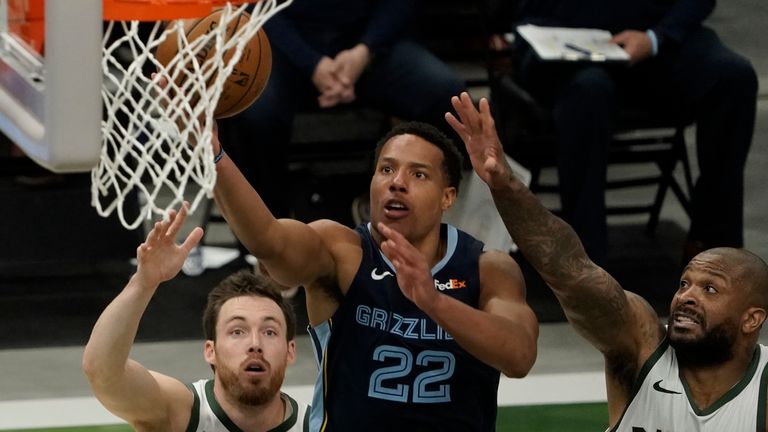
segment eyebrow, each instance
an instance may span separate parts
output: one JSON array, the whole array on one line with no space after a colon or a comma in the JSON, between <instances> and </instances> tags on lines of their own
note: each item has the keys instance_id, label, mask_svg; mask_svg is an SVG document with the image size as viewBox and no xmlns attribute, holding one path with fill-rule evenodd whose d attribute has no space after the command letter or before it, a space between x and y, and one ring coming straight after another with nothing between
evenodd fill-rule
<instances>
[{"instance_id":1,"label":"eyebrow","mask_svg":"<svg viewBox=\"0 0 768 432\"><path fill-rule=\"evenodd\" d=\"M240 321L247 322L247 319L243 316L239 315L236 315L229 318L223 322L224 325L228 325L230 323L234 321ZM271 316L267 316L267 317L262 318L261 323L268 322L274 322L278 324L281 324L279 319L277 317Z\"/></svg>"},{"instance_id":2,"label":"eyebrow","mask_svg":"<svg viewBox=\"0 0 768 432\"><path fill-rule=\"evenodd\" d=\"M694 270L695 273L699 273L698 278L702 278L708 280L715 280L727 283L728 281L732 279L727 272L723 271L715 270L705 270L701 269L699 270Z\"/></svg>"},{"instance_id":3,"label":"eyebrow","mask_svg":"<svg viewBox=\"0 0 768 432\"><path fill-rule=\"evenodd\" d=\"M386 157L386 156L379 159L381 161L388 162L393 163L391 162L396 162L409 167L413 168L434 169L433 165L427 163L411 161L409 163L408 161L404 162L400 160L393 157Z\"/></svg>"},{"instance_id":4,"label":"eyebrow","mask_svg":"<svg viewBox=\"0 0 768 432\"><path fill-rule=\"evenodd\" d=\"M262 321L262 323L269 322L274 322L279 325L281 323L279 319L273 316L266 316Z\"/></svg>"}]
</instances>

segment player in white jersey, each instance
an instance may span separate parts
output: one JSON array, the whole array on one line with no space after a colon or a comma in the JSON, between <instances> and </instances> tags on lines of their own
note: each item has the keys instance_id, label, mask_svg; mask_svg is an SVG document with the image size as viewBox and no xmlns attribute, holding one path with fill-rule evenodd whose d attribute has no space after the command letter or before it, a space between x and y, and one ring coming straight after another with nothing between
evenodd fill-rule
<instances>
[{"instance_id":1,"label":"player in white jersey","mask_svg":"<svg viewBox=\"0 0 768 432\"><path fill-rule=\"evenodd\" d=\"M766 431L765 367L768 351L757 342L768 308L768 265L759 257L743 249L725 248L710 249L694 257L685 268L670 307L670 316L666 328L649 304L638 295L624 290L614 278L590 260L577 236L570 226L549 212L525 186L515 178L506 162L487 100L482 99L478 110L466 93L452 100L459 119L448 113L447 119L465 142L474 169L489 186L497 207L512 237L528 260L539 272L558 298L570 323L604 355L610 430L639 432L674 431Z\"/></svg>"},{"instance_id":2,"label":"player in white jersey","mask_svg":"<svg viewBox=\"0 0 768 432\"><path fill-rule=\"evenodd\" d=\"M196 227L181 245L176 245L176 237L186 217L186 203L179 213L171 212L167 221L157 222L145 241L137 250L138 269L121 293L107 306L95 325L84 353L83 367L96 396L107 409L130 424L136 431L187 431L204 430L208 432L239 431L307 431L307 408L280 392L286 368L295 358L295 317L292 309L269 278L243 270L228 277L210 292L203 318L205 336L204 357L213 370L214 379L188 386L174 378L146 368L128 357L142 315L161 282L172 279L179 271L190 251L202 237L202 229Z\"/></svg>"},{"instance_id":3,"label":"player in white jersey","mask_svg":"<svg viewBox=\"0 0 768 432\"><path fill-rule=\"evenodd\" d=\"M760 416L760 406L765 406L766 374L768 370L768 347L761 345L756 349L747 370L739 382L714 404L704 409L690 403L686 389L686 382L680 376L680 366L675 352L666 339L647 361L636 381L638 385L620 421L611 431L726 431L765 431L765 416Z\"/></svg>"}]
</instances>

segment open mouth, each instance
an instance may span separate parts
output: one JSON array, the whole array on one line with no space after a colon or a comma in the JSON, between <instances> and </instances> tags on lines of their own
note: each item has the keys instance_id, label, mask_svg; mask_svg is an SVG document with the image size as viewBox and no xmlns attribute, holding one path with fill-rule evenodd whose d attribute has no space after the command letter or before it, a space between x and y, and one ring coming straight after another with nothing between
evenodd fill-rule
<instances>
[{"instance_id":1,"label":"open mouth","mask_svg":"<svg viewBox=\"0 0 768 432\"><path fill-rule=\"evenodd\" d=\"M676 323L687 323L698 324L700 323L696 320L688 316L678 315L676 315L674 319Z\"/></svg>"},{"instance_id":2,"label":"open mouth","mask_svg":"<svg viewBox=\"0 0 768 432\"><path fill-rule=\"evenodd\" d=\"M405 216L409 210L408 206L401 201L397 200L390 200L385 203L384 208L386 216L394 218L397 218Z\"/></svg>"},{"instance_id":3,"label":"open mouth","mask_svg":"<svg viewBox=\"0 0 768 432\"><path fill-rule=\"evenodd\" d=\"M675 312L672 317L671 321L673 326L683 328L689 328L697 326L701 326L701 320L698 314L687 312Z\"/></svg>"},{"instance_id":4,"label":"open mouth","mask_svg":"<svg viewBox=\"0 0 768 432\"><path fill-rule=\"evenodd\" d=\"M266 371L265 367L262 362L257 361L254 361L247 363L244 369L246 372L251 373L261 373Z\"/></svg>"}]
</instances>

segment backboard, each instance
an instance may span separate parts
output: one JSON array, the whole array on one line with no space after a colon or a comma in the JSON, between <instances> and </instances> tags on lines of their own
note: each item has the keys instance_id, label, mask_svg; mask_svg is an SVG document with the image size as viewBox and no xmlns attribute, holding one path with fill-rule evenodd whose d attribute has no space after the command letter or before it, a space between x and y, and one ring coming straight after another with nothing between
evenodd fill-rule
<instances>
[{"instance_id":1,"label":"backboard","mask_svg":"<svg viewBox=\"0 0 768 432\"><path fill-rule=\"evenodd\" d=\"M100 127L102 116L101 84L102 0L0 0L0 130L37 163L55 172L82 172L91 170L98 162L101 143Z\"/></svg>"},{"instance_id":2,"label":"backboard","mask_svg":"<svg viewBox=\"0 0 768 432\"><path fill-rule=\"evenodd\" d=\"M91 172L91 203L102 217L116 212L126 228L135 229L154 215L164 215L188 200L192 212L203 199L212 198L216 174L211 146L197 143L211 143L215 121L215 109L226 82L246 49L266 20L290 4L288 0L0 0L0 130L37 163L55 172ZM167 25L172 19L211 19L204 32L187 32L185 25ZM157 47L166 41L175 45L174 54L162 61L156 57ZM137 195L142 203L138 214L126 214L125 210Z\"/></svg>"}]
</instances>

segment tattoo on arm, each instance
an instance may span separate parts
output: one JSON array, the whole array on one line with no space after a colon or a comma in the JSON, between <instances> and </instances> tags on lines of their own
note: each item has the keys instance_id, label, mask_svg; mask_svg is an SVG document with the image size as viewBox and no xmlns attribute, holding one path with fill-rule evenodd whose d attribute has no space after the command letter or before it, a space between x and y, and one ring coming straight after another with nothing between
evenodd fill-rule
<instances>
[{"instance_id":1,"label":"tattoo on arm","mask_svg":"<svg viewBox=\"0 0 768 432\"><path fill-rule=\"evenodd\" d=\"M589 259L576 233L569 225L546 209L530 191L518 183L513 182L513 186L493 191L495 203L513 239L518 245L528 261L540 274L556 294L574 325L589 334L593 334L608 325L620 327L629 319L629 314L624 313L628 306L626 295L616 280ZM590 301L585 299L598 299L601 301Z\"/></svg>"},{"instance_id":2,"label":"tattoo on arm","mask_svg":"<svg viewBox=\"0 0 768 432\"><path fill-rule=\"evenodd\" d=\"M543 207L535 196L522 186L519 190L504 190L494 192L494 200L508 230L529 261L546 280L560 281L583 277L582 273L589 260L577 235L570 226Z\"/></svg>"}]
</instances>

